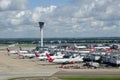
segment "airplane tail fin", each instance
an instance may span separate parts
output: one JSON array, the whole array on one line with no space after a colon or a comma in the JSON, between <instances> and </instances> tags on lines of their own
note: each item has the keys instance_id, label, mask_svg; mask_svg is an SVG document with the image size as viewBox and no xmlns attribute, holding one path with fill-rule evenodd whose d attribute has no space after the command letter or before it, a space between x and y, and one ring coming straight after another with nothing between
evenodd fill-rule
<instances>
[{"instance_id":1,"label":"airplane tail fin","mask_svg":"<svg viewBox=\"0 0 120 80\"><path fill-rule=\"evenodd\" d=\"M77 44L74 44L74 48L78 48Z\"/></svg>"},{"instance_id":2,"label":"airplane tail fin","mask_svg":"<svg viewBox=\"0 0 120 80\"><path fill-rule=\"evenodd\" d=\"M107 48L106 50L106 54L109 54L111 52L110 48Z\"/></svg>"},{"instance_id":3,"label":"airplane tail fin","mask_svg":"<svg viewBox=\"0 0 120 80\"><path fill-rule=\"evenodd\" d=\"M47 59L48 57L49 62L53 62L53 58L47 53L46 52Z\"/></svg>"},{"instance_id":4,"label":"airplane tail fin","mask_svg":"<svg viewBox=\"0 0 120 80\"><path fill-rule=\"evenodd\" d=\"M94 45L91 45L90 52L91 53L95 52L95 50L93 46Z\"/></svg>"},{"instance_id":5,"label":"airplane tail fin","mask_svg":"<svg viewBox=\"0 0 120 80\"><path fill-rule=\"evenodd\" d=\"M93 53L95 51L94 48L91 48L90 51L90 53Z\"/></svg>"},{"instance_id":6,"label":"airplane tail fin","mask_svg":"<svg viewBox=\"0 0 120 80\"><path fill-rule=\"evenodd\" d=\"M6 48L7 52L10 52L10 49L8 48Z\"/></svg>"},{"instance_id":7,"label":"airplane tail fin","mask_svg":"<svg viewBox=\"0 0 120 80\"><path fill-rule=\"evenodd\" d=\"M37 52L35 52L35 56L38 57L39 57L39 53Z\"/></svg>"},{"instance_id":8,"label":"airplane tail fin","mask_svg":"<svg viewBox=\"0 0 120 80\"><path fill-rule=\"evenodd\" d=\"M69 48L67 45L64 50L68 50Z\"/></svg>"}]
</instances>

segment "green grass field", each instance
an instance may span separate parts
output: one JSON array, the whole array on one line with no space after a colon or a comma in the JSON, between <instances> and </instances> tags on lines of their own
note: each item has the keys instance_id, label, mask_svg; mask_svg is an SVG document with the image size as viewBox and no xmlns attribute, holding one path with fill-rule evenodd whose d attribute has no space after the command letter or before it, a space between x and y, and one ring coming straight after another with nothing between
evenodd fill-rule
<instances>
[{"instance_id":1,"label":"green grass field","mask_svg":"<svg viewBox=\"0 0 120 80\"><path fill-rule=\"evenodd\" d=\"M67 76L63 77L26 77L18 78L8 79L11 80L120 80L120 76L73 76L75 77L70 76Z\"/></svg>"},{"instance_id":2,"label":"green grass field","mask_svg":"<svg viewBox=\"0 0 120 80\"><path fill-rule=\"evenodd\" d=\"M86 77L58 77L62 80L120 80L120 76L100 76L102 77L98 76L100 77L92 76L88 77L84 76Z\"/></svg>"}]
</instances>

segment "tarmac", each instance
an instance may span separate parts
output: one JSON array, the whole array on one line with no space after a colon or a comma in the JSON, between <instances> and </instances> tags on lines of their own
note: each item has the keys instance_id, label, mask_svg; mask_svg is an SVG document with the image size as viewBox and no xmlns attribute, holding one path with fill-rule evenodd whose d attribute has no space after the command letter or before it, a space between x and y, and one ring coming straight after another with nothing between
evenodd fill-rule
<instances>
[{"instance_id":1,"label":"tarmac","mask_svg":"<svg viewBox=\"0 0 120 80\"><path fill-rule=\"evenodd\" d=\"M0 80L7 80L11 78L22 77L37 76L120 76L120 68L116 69L67 69L57 68L61 65L51 63L44 61L40 61L36 58L32 59L19 59L18 56L19 55L13 54L9 56L8 56L6 51L0 51ZM80 65L81 63L76 64L78 65L78 64ZM73 63L72 65L74 65Z\"/></svg>"},{"instance_id":2,"label":"tarmac","mask_svg":"<svg viewBox=\"0 0 120 80\"><path fill-rule=\"evenodd\" d=\"M7 80L11 78L23 77L36 76L51 76L55 73L57 72L55 71L53 72L0 72L0 80Z\"/></svg>"}]
</instances>

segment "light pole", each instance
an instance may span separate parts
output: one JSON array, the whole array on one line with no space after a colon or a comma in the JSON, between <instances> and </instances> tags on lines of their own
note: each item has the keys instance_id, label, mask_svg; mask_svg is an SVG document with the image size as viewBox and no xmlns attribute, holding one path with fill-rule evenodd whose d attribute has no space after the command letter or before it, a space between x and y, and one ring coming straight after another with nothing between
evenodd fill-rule
<instances>
[{"instance_id":1,"label":"light pole","mask_svg":"<svg viewBox=\"0 0 120 80\"><path fill-rule=\"evenodd\" d=\"M40 31L41 37L40 35L41 41L41 47L43 47L43 32L44 22L39 22Z\"/></svg>"}]
</instances>

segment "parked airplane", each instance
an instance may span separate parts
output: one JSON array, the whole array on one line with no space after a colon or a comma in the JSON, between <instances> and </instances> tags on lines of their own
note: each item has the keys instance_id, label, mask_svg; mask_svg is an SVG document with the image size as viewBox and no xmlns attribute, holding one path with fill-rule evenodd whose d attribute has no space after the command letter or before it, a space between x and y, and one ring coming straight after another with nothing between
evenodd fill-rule
<instances>
[{"instance_id":1,"label":"parked airplane","mask_svg":"<svg viewBox=\"0 0 120 80\"><path fill-rule=\"evenodd\" d=\"M46 60L47 59L46 54L47 53L43 53L39 54L38 52L35 52L35 56L40 60Z\"/></svg>"},{"instance_id":2,"label":"parked airplane","mask_svg":"<svg viewBox=\"0 0 120 80\"><path fill-rule=\"evenodd\" d=\"M46 53L47 53L54 59L58 59L63 58L64 54L61 54L61 52L52 53L48 52L37 55L39 54L36 52L35 53L36 57L41 60L47 60L47 58Z\"/></svg>"},{"instance_id":3,"label":"parked airplane","mask_svg":"<svg viewBox=\"0 0 120 80\"><path fill-rule=\"evenodd\" d=\"M12 51L8 48L6 48L6 49L8 53L9 55L9 53L12 54L16 54L18 52L13 50Z\"/></svg>"},{"instance_id":4,"label":"parked airplane","mask_svg":"<svg viewBox=\"0 0 120 80\"><path fill-rule=\"evenodd\" d=\"M86 49L86 46L79 46L75 44L74 43L74 47L78 49Z\"/></svg>"},{"instance_id":5,"label":"parked airplane","mask_svg":"<svg viewBox=\"0 0 120 80\"><path fill-rule=\"evenodd\" d=\"M106 50L106 54L110 54L111 52L110 48L107 48Z\"/></svg>"},{"instance_id":6,"label":"parked airplane","mask_svg":"<svg viewBox=\"0 0 120 80\"><path fill-rule=\"evenodd\" d=\"M112 54L103 56L102 55L102 59L103 63L109 64L113 66L120 66L120 54Z\"/></svg>"},{"instance_id":7,"label":"parked airplane","mask_svg":"<svg viewBox=\"0 0 120 80\"><path fill-rule=\"evenodd\" d=\"M48 59L49 62L51 62L59 64L71 64L69 63L73 64L75 62L73 61L69 58L56 59L53 59L47 52L46 55Z\"/></svg>"},{"instance_id":8,"label":"parked airplane","mask_svg":"<svg viewBox=\"0 0 120 80\"><path fill-rule=\"evenodd\" d=\"M111 55L111 57L109 59L110 62L108 62L112 65L120 66L120 54L113 54L115 55Z\"/></svg>"},{"instance_id":9,"label":"parked airplane","mask_svg":"<svg viewBox=\"0 0 120 80\"><path fill-rule=\"evenodd\" d=\"M19 51L17 51L17 53L19 56L19 57L24 59L25 58L31 58L35 57L35 54L31 53L22 53Z\"/></svg>"},{"instance_id":10,"label":"parked airplane","mask_svg":"<svg viewBox=\"0 0 120 80\"><path fill-rule=\"evenodd\" d=\"M7 52L11 54L15 54L19 51L15 50L11 50L8 48L6 48ZM26 50L19 50L20 53L28 53L28 51Z\"/></svg>"},{"instance_id":11,"label":"parked airplane","mask_svg":"<svg viewBox=\"0 0 120 80\"><path fill-rule=\"evenodd\" d=\"M87 62L83 65L86 66L97 68L101 66L100 65L98 62Z\"/></svg>"},{"instance_id":12,"label":"parked airplane","mask_svg":"<svg viewBox=\"0 0 120 80\"><path fill-rule=\"evenodd\" d=\"M65 57L65 56L62 58L58 59L54 58L56 59L52 58L52 56L50 56L47 52L46 55L50 63L51 62L61 64L72 64L78 62L83 62L83 56L77 55L79 54L75 55L74 54L71 56Z\"/></svg>"},{"instance_id":13,"label":"parked airplane","mask_svg":"<svg viewBox=\"0 0 120 80\"><path fill-rule=\"evenodd\" d=\"M110 47L109 49L108 47L105 52L94 52L93 54L105 55L110 55L111 51Z\"/></svg>"},{"instance_id":14,"label":"parked airplane","mask_svg":"<svg viewBox=\"0 0 120 80\"><path fill-rule=\"evenodd\" d=\"M105 50L111 47L105 46L101 46L99 47L93 47L96 49L103 49Z\"/></svg>"},{"instance_id":15,"label":"parked airplane","mask_svg":"<svg viewBox=\"0 0 120 80\"><path fill-rule=\"evenodd\" d=\"M83 56L77 55L74 56L74 54L71 58L71 60L75 62L75 63L78 62L83 62Z\"/></svg>"},{"instance_id":16,"label":"parked airplane","mask_svg":"<svg viewBox=\"0 0 120 80\"><path fill-rule=\"evenodd\" d=\"M91 50L83 50L77 51L80 53L91 53L95 52L94 48L89 49Z\"/></svg>"},{"instance_id":17,"label":"parked airplane","mask_svg":"<svg viewBox=\"0 0 120 80\"><path fill-rule=\"evenodd\" d=\"M85 63L87 61L91 61L100 62L101 60L101 58L106 58L104 60L108 58L104 56L109 55L110 55L110 49L109 48L105 50L107 51L105 52L94 52L91 54L86 55L83 59Z\"/></svg>"}]
</instances>

